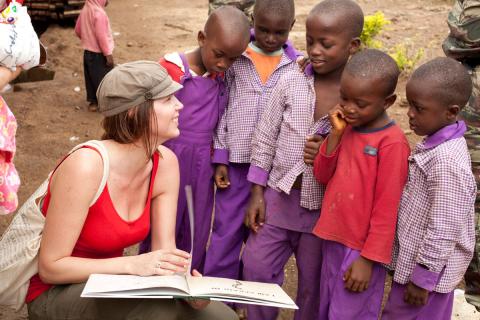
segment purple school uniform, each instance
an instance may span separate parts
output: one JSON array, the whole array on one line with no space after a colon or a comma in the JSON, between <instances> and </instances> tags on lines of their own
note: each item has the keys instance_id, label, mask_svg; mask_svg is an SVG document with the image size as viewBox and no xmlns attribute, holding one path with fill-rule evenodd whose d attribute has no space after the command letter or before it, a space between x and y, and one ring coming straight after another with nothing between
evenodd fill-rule
<instances>
[{"instance_id":1,"label":"purple school uniform","mask_svg":"<svg viewBox=\"0 0 480 320\"><path fill-rule=\"evenodd\" d=\"M247 205L250 195L251 184L247 179L251 154L251 141L256 125L271 94L281 76L288 72L298 68L296 63L297 53L292 44L288 41L283 47L283 52L280 62L272 73L267 82L263 84L250 57L245 53L234 62L227 72L226 76L229 92L229 102L226 110L219 124L214 137L214 146L213 163L229 165L229 176L231 184L227 189L217 189L215 197L215 214L210 245L206 255L204 275L240 279L240 252L244 240L248 235L248 230L243 224ZM252 33L252 42L255 39Z\"/></svg>"},{"instance_id":2,"label":"purple school uniform","mask_svg":"<svg viewBox=\"0 0 480 320\"><path fill-rule=\"evenodd\" d=\"M299 71L291 71L280 79L267 105L257 126L252 143L252 160L247 178L250 182L265 186L266 220L264 226L255 234L251 233L245 247L242 259L244 266L244 280L282 284L284 276L284 267L291 254L295 254L298 273L297 304L300 308L295 313L295 320L303 320L317 319L320 299L319 282L322 260L322 240L314 236L311 232L319 216L319 211L324 189L315 179L312 166L305 165L303 158L303 151L307 135L316 134L327 135L331 127L327 116L315 121L313 117L315 106L314 73L310 65L303 73ZM277 308L247 305L248 320L275 320L278 314ZM301 190L292 188L299 174L303 176Z\"/></svg>"},{"instance_id":3,"label":"purple school uniform","mask_svg":"<svg viewBox=\"0 0 480 320\"><path fill-rule=\"evenodd\" d=\"M390 266L394 271L392 292L386 305L382 319L450 319L453 305L453 291L464 275L473 254L475 240L474 225L474 209L476 186L471 170L471 163L466 143L463 135L466 129L465 123L460 121L439 130L419 143L409 159L409 177L403 192L399 210L396 236L394 246L392 262ZM426 306L412 306L403 301L403 296L409 281L429 291L429 297Z\"/></svg>"},{"instance_id":4,"label":"purple school uniform","mask_svg":"<svg viewBox=\"0 0 480 320\"><path fill-rule=\"evenodd\" d=\"M177 211L176 232L176 240L177 248L187 251L191 250L190 223L188 216L185 189L186 185L192 185L194 213L194 244L192 262L192 268L202 271L210 228L213 205L214 190L213 181L213 168L211 162L212 145L214 131L220 118L224 111L227 100L227 93L223 79L219 75L215 78L198 76L192 76L187 59L184 54L180 54L185 71L181 81L184 88L177 92L176 96L185 108L180 112L179 121L180 136L163 144L174 152L178 158L180 170L180 186ZM143 242L142 249L150 245L150 238Z\"/></svg>"},{"instance_id":5,"label":"purple school uniform","mask_svg":"<svg viewBox=\"0 0 480 320\"><path fill-rule=\"evenodd\" d=\"M310 318L315 320L336 319L354 320L358 319L367 320L377 320L379 316L384 292L384 286L386 275L386 270L380 263L374 263L368 289L360 293L348 291L345 287L343 276L350 266L360 255L360 251L347 247L342 244L333 241L323 240L322 252L323 258L320 281L320 304L317 318Z\"/></svg>"}]
</instances>

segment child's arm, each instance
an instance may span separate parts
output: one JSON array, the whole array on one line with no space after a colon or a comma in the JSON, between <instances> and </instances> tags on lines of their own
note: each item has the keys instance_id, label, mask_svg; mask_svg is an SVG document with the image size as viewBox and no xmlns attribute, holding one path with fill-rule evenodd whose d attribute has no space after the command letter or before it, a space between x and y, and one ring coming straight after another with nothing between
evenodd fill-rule
<instances>
[{"instance_id":1,"label":"child's arm","mask_svg":"<svg viewBox=\"0 0 480 320\"><path fill-rule=\"evenodd\" d=\"M81 21L82 17L80 16L79 16L76 22L74 31L77 36L77 37L81 39Z\"/></svg>"},{"instance_id":2,"label":"child's arm","mask_svg":"<svg viewBox=\"0 0 480 320\"><path fill-rule=\"evenodd\" d=\"M417 265L411 276L411 281L417 286L429 291L434 289L444 268L453 252L461 233L466 231L471 225L464 223L473 215L472 202L475 196L475 185L471 173L458 168L456 159L444 159L432 167L427 179L430 208L428 215L428 227L417 257Z\"/></svg>"},{"instance_id":3,"label":"child's arm","mask_svg":"<svg viewBox=\"0 0 480 320\"><path fill-rule=\"evenodd\" d=\"M398 209L404 186L407 180L408 170L408 158L410 153L410 149L407 143L400 142L381 147L378 151L378 165L375 190L370 221L370 228L365 243L361 252L361 256L380 263L390 263L391 259L391 254L396 226Z\"/></svg>"},{"instance_id":4,"label":"child's arm","mask_svg":"<svg viewBox=\"0 0 480 320\"><path fill-rule=\"evenodd\" d=\"M114 66L113 55L112 56L113 49L111 37L108 16L101 14L97 14L95 18L95 35L100 48L103 54L107 60L107 65L112 67Z\"/></svg>"},{"instance_id":5,"label":"child's arm","mask_svg":"<svg viewBox=\"0 0 480 320\"><path fill-rule=\"evenodd\" d=\"M226 141L227 131L227 118L228 107L229 103L228 102L226 108L219 122L215 131L214 138L214 148L212 160L216 167L215 170L214 180L217 187L222 189L226 188L230 185L230 181L228 175L229 152ZM227 90L229 90L233 75L232 68L229 68L225 74L225 81Z\"/></svg>"},{"instance_id":6,"label":"child's arm","mask_svg":"<svg viewBox=\"0 0 480 320\"><path fill-rule=\"evenodd\" d=\"M246 179L252 183L251 195L247 211L246 223L256 233L262 225L265 219L265 203L263 193L267 184L269 173L272 167L274 158L276 153L277 141L283 119L283 115L286 105L286 92L288 92L288 81L282 77L273 91L255 131L252 141L252 146L251 165Z\"/></svg>"},{"instance_id":7,"label":"child's arm","mask_svg":"<svg viewBox=\"0 0 480 320\"><path fill-rule=\"evenodd\" d=\"M346 123L343 119L343 109L339 104L330 111L329 116L332 127L330 134L322 144L318 153L314 161L314 175L319 182L325 185L327 185L335 171L338 157L338 147L342 137L346 128Z\"/></svg>"}]
</instances>

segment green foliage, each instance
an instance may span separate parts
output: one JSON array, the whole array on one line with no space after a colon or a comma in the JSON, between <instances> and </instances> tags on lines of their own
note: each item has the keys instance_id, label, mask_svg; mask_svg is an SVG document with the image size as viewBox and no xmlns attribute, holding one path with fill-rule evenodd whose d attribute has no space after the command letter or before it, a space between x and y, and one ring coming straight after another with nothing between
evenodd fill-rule
<instances>
[{"instance_id":1,"label":"green foliage","mask_svg":"<svg viewBox=\"0 0 480 320\"><path fill-rule=\"evenodd\" d=\"M383 31L384 26L390 24L391 22L390 20L386 19L383 13L378 10L375 14L366 16L364 22L364 27L360 38L363 45L368 48L375 48L377 49L382 47L382 42L374 38Z\"/></svg>"},{"instance_id":2,"label":"green foliage","mask_svg":"<svg viewBox=\"0 0 480 320\"><path fill-rule=\"evenodd\" d=\"M396 62L398 66L401 71L411 71L419 60L423 57L425 51L421 48L412 53L412 48L404 44L398 44L390 50L390 55Z\"/></svg>"},{"instance_id":3,"label":"green foliage","mask_svg":"<svg viewBox=\"0 0 480 320\"><path fill-rule=\"evenodd\" d=\"M383 32L385 26L391 24L390 20L386 19L384 15L381 11L377 11L375 14L366 16L365 18L363 31L360 37L363 48L368 48L379 49L383 47L383 43L379 40L375 38ZM408 46L404 43L401 43L388 50L390 55L396 62L400 70L407 72L412 70L417 62L424 56L424 50L420 49L416 51L413 50L412 46Z\"/></svg>"}]
</instances>

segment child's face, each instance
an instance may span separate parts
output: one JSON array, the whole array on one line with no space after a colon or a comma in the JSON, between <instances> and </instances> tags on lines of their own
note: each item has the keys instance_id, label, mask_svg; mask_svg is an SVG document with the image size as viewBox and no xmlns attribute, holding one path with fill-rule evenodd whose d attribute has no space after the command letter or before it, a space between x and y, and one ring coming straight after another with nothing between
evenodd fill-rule
<instances>
[{"instance_id":1,"label":"child's face","mask_svg":"<svg viewBox=\"0 0 480 320\"><path fill-rule=\"evenodd\" d=\"M352 39L350 35L341 28L337 18L323 15L315 15L308 18L306 24L306 35L307 53L314 71L318 74L324 75L332 72L344 67L348 60L350 55L356 51L360 44L359 39Z\"/></svg>"},{"instance_id":2,"label":"child's face","mask_svg":"<svg viewBox=\"0 0 480 320\"><path fill-rule=\"evenodd\" d=\"M288 39L289 33L294 24L295 20L291 21L288 17L283 17L277 14L264 11L257 12L254 16L255 44L261 49L267 52L274 52L282 48Z\"/></svg>"},{"instance_id":3,"label":"child's face","mask_svg":"<svg viewBox=\"0 0 480 320\"><path fill-rule=\"evenodd\" d=\"M248 39L245 41L238 41L239 37L229 37L220 31L212 31L215 34L207 35L201 30L198 35L198 39L202 61L203 64L206 70L211 73L218 73L225 72L233 63L236 59L242 55L248 44Z\"/></svg>"},{"instance_id":4,"label":"child's face","mask_svg":"<svg viewBox=\"0 0 480 320\"><path fill-rule=\"evenodd\" d=\"M406 96L409 103L409 108L407 113L409 120L410 129L420 136L430 135L447 125L451 124L456 121L457 114L460 108L457 106L449 106L438 99L438 96L427 81L409 80L406 86Z\"/></svg>"},{"instance_id":5,"label":"child's face","mask_svg":"<svg viewBox=\"0 0 480 320\"><path fill-rule=\"evenodd\" d=\"M361 127L367 129L371 129L380 128L386 125L385 120L388 120L385 110L394 103L397 95L393 94L385 98L385 87L379 79L361 79L344 72L342 75L340 86L340 94L341 100L340 104L344 110L345 121L353 127Z\"/></svg>"}]
</instances>

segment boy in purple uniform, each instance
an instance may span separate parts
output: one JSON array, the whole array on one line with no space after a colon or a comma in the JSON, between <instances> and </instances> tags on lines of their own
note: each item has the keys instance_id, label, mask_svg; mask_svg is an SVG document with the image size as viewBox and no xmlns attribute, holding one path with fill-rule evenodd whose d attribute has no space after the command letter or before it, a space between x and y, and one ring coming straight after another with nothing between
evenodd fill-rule
<instances>
[{"instance_id":1,"label":"boy in purple uniform","mask_svg":"<svg viewBox=\"0 0 480 320\"><path fill-rule=\"evenodd\" d=\"M297 54L291 43L287 42L289 33L295 21L294 0L258 0L254 8L254 32L247 49L243 54L227 71L226 78L229 91L229 103L217 129L214 141L214 150L213 161L216 165L215 178L217 189L215 200L215 215L210 245L207 252L204 271L204 275L238 279L240 275L240 253L243 241L247 233L244 223L245 213L250 193L251 184L247 180L247 175L250 164L252 136L260 116L280 77L290 71L298 69L296 62Z\"/></svg>"},{"instance_id":2,"label":"boy in purple uniform","mask_svg":"<svg viewBox=\"0 0 480 320\"><path fill-rule=\"evenodd\" d=\"M203 30L198 33L198 47L190 52L169 54L160 60L160 64L166 68L172 78L183 85L183 89L179 90L176 96L184 106L179 118L180 136L167 142L165 145L174 151L179 161L180 171L180 184L177 213L176 230L176 244L179 249L190 251L190 223L188 219L186 197L184 188L186 184L192 186L194 205L194 245L192 257L192 268L202 271L210 228L213 205L214 188L213 183L213 168L211 164L211 154L214 132L221 117L227 102L227 94L224 81L223 74L244 51L250 41L249 22L245 15L239 10L229 6L216 9L209 17ZM141 250L146 252L149 248L150 240L146 239L142 244Z\"/></svg>"},{"instance_id":3,"label":"boy in purple uniform","mask_svg":"<svg viewBox=\"0 0 480 320\"><path fill-rule=\"evenodd\" d=\"M319 284L321 260L321 241L311 233L318 216L323 194L323 187L315 181L312 167L304 162L303 151L307 136L328 134L330 127L328 111L340 102L339 83L343 69L349 58L358 48L360 44L359 37L363 27L363 12L355 2L350 0L325 0L314 7L307 17L306 26L307 50L310 61L304 72L294 70L282 76L274 90L255 131L252 146L251 165L246 179L253 184L246 216L252 232L247 241L243 256L245 280L277 283L281 286L284 276L284 267L291 255L295 254L298 270L297 304L299 308L295 315L295 319L317 319L319 303ZM248 305L247 310L249 320L263 320L276 319L279 311L275 308Z\"/></svg>"},{"instance_id":4,"label":"boy in purple uniform","mask_svg":"<svg viewBox=\"0 0 480 320\"><path fill-rule=\"evenodd\" d=\"M454 295L453 291L461 280L472 258L475 240L474 225L474 207L476 192L476 185L471 170L471 162L465 139L463 137L466 127L465 122L457 120L458 114L468 101L472 88L470 77L462 65L450 58L437 58L417 68L406 85L407 98L410 105L408 113L410 127L417 135L426 136L422 142L417 145L409 160L409 178L403 192L398 218L397 230L391 266L394 270L394 279L391 292L383 314L382 319L426 319L446 320L451 318Z\"/></svg>"}]
</instances>

